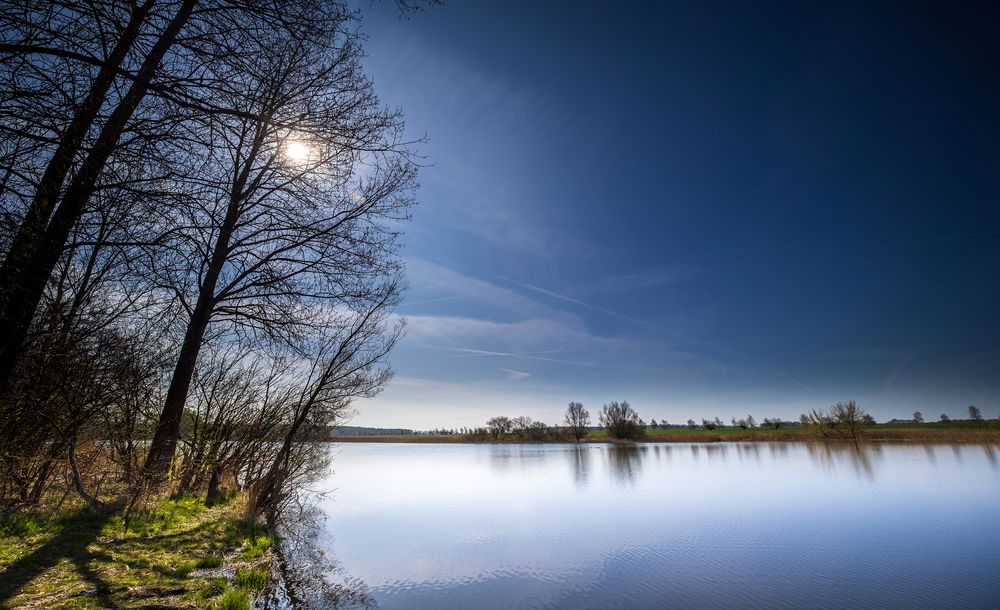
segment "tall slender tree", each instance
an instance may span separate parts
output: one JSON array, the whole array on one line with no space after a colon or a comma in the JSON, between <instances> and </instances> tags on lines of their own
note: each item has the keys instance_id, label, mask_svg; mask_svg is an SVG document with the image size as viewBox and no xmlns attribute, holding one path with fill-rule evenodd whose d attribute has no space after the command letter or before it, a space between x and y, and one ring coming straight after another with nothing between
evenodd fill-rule
<instances>
[{"instance_id":1,"label":"tall slender tree","mask_svg":"<svg viewBox=\"0 0 1000 610\"><path fill-rule=\"evenodd\" d=\"M416 167L402 138L400 113L382 108L361 68L353 13L342 7L338 20L326 15L327 29L304 38L282 29L259 35L265 42L257 55L232 57L215 69L228 74L212 100L214 105L238 110L230 113L206 112L199 114L177 149L177 189L187 193L187 204L171 210L163 223L184 227L172 237L171 254L150 259L149 270L158 285L171 289L185 312L183 338L146 463L146 471L153 480L164 476L174 455L186 399L202 345L211 334L224 334L234 341L270 341L292 346L323 328L326 310L339 307L358 308L382 297L385 281L398 275L395 223L406 218Z\"/></svg>"}]
</instances>

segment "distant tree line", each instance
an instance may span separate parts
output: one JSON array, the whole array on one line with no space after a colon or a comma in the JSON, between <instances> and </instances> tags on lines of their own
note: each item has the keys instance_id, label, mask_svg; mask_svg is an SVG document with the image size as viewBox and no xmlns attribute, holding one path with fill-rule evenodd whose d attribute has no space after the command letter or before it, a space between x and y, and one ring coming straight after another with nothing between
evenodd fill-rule
<instances>
[{"instance_id":1,"label":"distant tree line","mask_svg":"<svg viewBox=\"0 0 1000 610\"><path fill-rule=\"evenodd\" d=\"M580 402L570 402L561 426L551 427L525 416L512 418L505 416L491 417L483 428L462 428L459 433L469 440L479 441L518 440L572 440L578 442L587 436L590 430L603 429L609 438L624 440L637 440L652 430L685 428L691 430L742 429L763 428L777 430L783 428L806 428L823 439L855 439L861 437L863 429L876 424L876 419L859 407L855 401L837 402L828 409L813 409L808 413L803 413L796 422L776 417L765 417L759 424L752 414L740 419L732 417L727 425L718 417L701 419L700 425L692 418L684 424L670 424L666 418L649 420L646 424L627 401L614 401L604 405L598 415L598 427L592 427L590 415ZM982 414L975 406L969 406L970 421L983 422ZM893 420L889 423L923 423L921 412L915 412L913 420ZM942 415L942 421L950 421L946 415Z\"/></svg>"}]
</instances>

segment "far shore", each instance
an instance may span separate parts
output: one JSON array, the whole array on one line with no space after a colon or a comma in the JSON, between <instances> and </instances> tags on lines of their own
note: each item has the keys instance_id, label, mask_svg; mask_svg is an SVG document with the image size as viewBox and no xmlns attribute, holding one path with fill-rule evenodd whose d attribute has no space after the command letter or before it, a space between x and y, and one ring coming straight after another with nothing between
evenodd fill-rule
<instances>
[{"instance_id":1,"label":"far shore","mask_svg":"<svg viewBox=\"0 0 1000 610\"><path fill-rule=\"evenodd\" d=\"M1000 443L1000 426L996 420L982 423L964 422L913 424L877 424L866 428L859 440L881 442L950 443ZM799 427L784 427L776 429L771 428L698 430L675 428L648 430L645 435L633 442L674 442L681 443L704 442L843 442L843 439L825 439L818 436L809 428ZM367 436L338 436L330 438L329 442L348 443L421 443L456 444L576 444L573 440L533 439L509 435L503 438L484 440L461 434L448 435L389 435ZM593 430L579 442L584 443L613 443L632 442L611 438L602 430Z\"/></svg>"}]
</instances>

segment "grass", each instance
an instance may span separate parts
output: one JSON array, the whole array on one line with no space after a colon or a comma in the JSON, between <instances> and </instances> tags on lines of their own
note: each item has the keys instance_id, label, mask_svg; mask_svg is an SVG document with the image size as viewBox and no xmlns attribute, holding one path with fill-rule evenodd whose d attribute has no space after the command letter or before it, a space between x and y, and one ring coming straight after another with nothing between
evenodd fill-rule
<instances>
[{"instance_id":1,"label":"grass","mask_svg":"<svg viewBox=\"0 0 1000 610\"><path fill-rule=\"evenodd\" d=\"M126 522L122 518L79 508L55 514L40 512L14 514L0 520L0 608L140 608L163 607L190 608L250 608L252 596L267 585L272 539L262 526L243 523L239 501L207 507L197 497L160 501L154 508ZM234 584L219 576L219 568L235 570Z\"/></svg>"},{"instance_id":2,"label":"grass","mask_svg":"<svg viewBox=\"0 0 1000 610\"><path fill-rule=\"evenodd\" d=\"M259 592L267 585L269 579L269 575L267 571L260 569L240 569L236 572L235 581L236 586L250 591Z\"/></svg>"},{"instance_id":3,"label":"grass","mask_svg":"<svg viewBox=\"0 0 1000 610\"><path fill-rule=\"evenodd\" d=\"M212 607L217 610L251 610L252 605L249 596L247 592L241 589L231 589L226 591Z\"/></svg>"}]
</instances>

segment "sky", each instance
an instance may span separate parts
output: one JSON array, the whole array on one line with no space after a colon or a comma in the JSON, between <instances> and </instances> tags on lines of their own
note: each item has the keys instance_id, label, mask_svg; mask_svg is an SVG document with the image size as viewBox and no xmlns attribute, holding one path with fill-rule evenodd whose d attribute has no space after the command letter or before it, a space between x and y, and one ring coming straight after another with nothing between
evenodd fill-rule
<instances>
[{"instance_id":1,"label":"sky","mask_svg":"<svg viewBox=\"0 0 1000 610\"><path fill-rule=\"evenodd\" d=\"M593 415L610 400L628 400L645 420L756 416L795 419L804 411L852 398L877 418L961 416L973 402L989 417L1000 417L1000 7L994 3L542 2L454 0L401 20L388 2L365 7L366 66L384 103L402 108L411 137L427 137L420 188L403 249L409 287L397 312L407 319L407 334L391 355L395 378L377 398L358 402L354 425L416 428L479 426L493 415L523 416L558 424L569 401L582 401Z\"/></svg>"}]
</instances>

